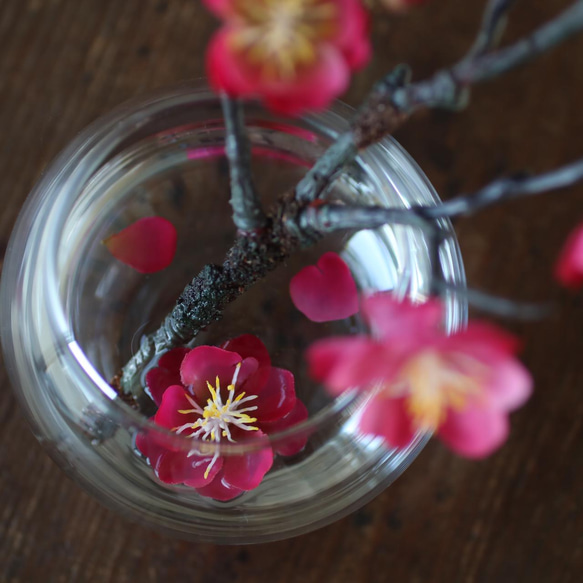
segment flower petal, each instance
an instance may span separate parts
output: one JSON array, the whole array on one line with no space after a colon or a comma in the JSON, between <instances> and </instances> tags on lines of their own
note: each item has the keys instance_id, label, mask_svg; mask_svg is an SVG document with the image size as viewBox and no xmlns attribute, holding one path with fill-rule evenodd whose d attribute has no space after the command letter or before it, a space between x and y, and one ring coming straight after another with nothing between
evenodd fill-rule
<instances>
[{"instance_id":1,"label":"flower petal","mask_svg":"<svg viewBox=\"0 0 583 583\"><path fill-rule=\"evenodd\" d=\"M277 420L284 416L292 410L296 402L295 386L293 374L289 370L273 367L269 371L268 379L257 399L249 404L257 406L257 410L252 413L260 422Z\"/></svg>"},{"instance_id":2,"label":"flower petal","mask_svg":"<svg viewBox=\"0 0 583 583\"><path fill-rule=\"evenodd\" d=\"M360 0L338 0L341 21L340 26L340 35L334 42L341 50L350 68L354 70L362 67L369 61L372 51L368 35L369 27L369 22L368 13L362 4Z\"/></svg>"},{"instance_id":3,"label":"flower petal","mask_svg":"<svg viewBox=\"0 0 583 583\"><path fill-rule=\"evenodd\" d=\"M349 81L349 68L339 48L329 45L320 45L314 64L299 71L297 75L281 79L264 75L265 68L247 61L242 54L235 51L232 37L239 31L236 26L226 25L212 38L207 50L206 61L207 73L211 84L217 92L224 91L235 97L262 97L271 109L287 115L298 115L307 110L320 110L328 106L330 102L347 88Z\"/></svg>"},{"instance_id":4,"label":"flower petal","mask_svg":"<svg viewBox=\"0 0 583 583\"><path fill-rule=\"evenodd\" d=\"M433 298L422 304L415 303L408 299L397 300L391 292L381 292L367 297L363 300L362 311L374 334L385 340L391 340L396 339L400 342L408 341L410 338L416 341L427 333L433 334L441 324L443 317L443 307L440 301Z\"/></svg>"},{"instance_id":5,"label":"flower petal","mask_svg":"<svg viewBox=\"0 0 583 583\"><path fill-rule=\"evenodd\" d=\"M464 353L484 362L496 365L498 361L516 353L520 347L520 343L516 337L499 327L486 322L472 321L466 329L449 336L443 335L435 341L436 346L441 350Z\"/></svg>"},{"instance_id":6,"label":"flower petal","mask_svg":"<svg viewBox=\"0 0 583 583\"><path fill-rule=\"evenodd\" d=\"M347 89L350 78L349 68L340 50L333 46L323 45L319 49L315 64L288 81L273 83L269 82L259 85L259 93L265 96L266 103L272 110L286 115L295 116L300 115L306 111L317 111L322 110L329 106L332 101Z\"/></svg>"},{"instance_id":7,"label":"flower petal","mask_svg":"<svg viewBox=\"0 0 583 583\"><path fill-rule=\"evenodd\" d=\"M245 490L251 490L257 487L271 467L273 463L273 452L269 446L258 451L254 451L246 454L225 456L224 460L223 469L224 482L231 486ZM264 435L262 431L254 431L252 437L260 437Z\"/></svg>"},{"instance_id":8,"label":"flower petal","mask_svg":"<svg viewBox=\"0 0 583 583\"><path fill-rule=\"evenodd\" d=\"M173 430L188 423L194 423L200 416L200 414L194 413L189 413L185 414L178 411L193 410L193 404L188 400L186 391L182 385L174 385L167 388L164 392L160 406L153 419L156 424L167 429ZM187 435L191 434L187 431Z\"/></svg>"},{"instance_id":9,"label":"flower petal","mask_svg":"<svg viewBox=\"0 0 583 583\"><path fill-rule=\"evenodd\" d=\"M119 260L144 274L153 273L164 269L170 265L175 255L177 240L176 228L167 220L161 217L148 217L141 219L119 232L105 239L104 243L112 255Z\"/></svg>"},{"instance_id":10,"label":"flower petal","mask_svg":"<svg viewBox=\"0 0 583 583\"><path fill-rule=\"evenodd\" d=\"M181 362L189 351L187 348L176 348L165 353L161 356L158 362L158 366L150 370L146 375L147 392L158 406L161 404L163 393L169 386L181 384L180 369Z\"/></svg>"},{"instance_id":11,"label":"flower petal","mask_svg":"<svg viewBox=\"0 0 583 583\"><path fill-rule=\"evenodd\" d=\"M179 374L180 372L180 367L185 356L192 350L184 347L179 347L169 350L161 355L158 361L158 366L174 373Z\"/></svg>"},{"instance_id":12,"label":"flower petal","mask_svg":"<svg viewBox=\"0 0 583 583\"><path fill-rule=\"evenodd\" d=\"M159 479L164 482L173 484L182 483L194 488L202 487L209 484L221 469L223 462L222 458L219 457L210 468L208 475L205 477L206 472L214 457L194 455L188 456L186 451L173 451L166 453L158 459L157 464L153 467Z\"/></svg>"},{"instance_id":13,"label":"flower petal","mask_svg":"<svg viewBox=\"0 0 583 583\"><path fill-rule=\"evenodd\" d=\"M337 395L350 388L366 388L376 381L389 381L397 371L397 366L384 346L363 336L345 337L340 337L324 339L316 342L310 346L306 354L310 375L316 380L323 382L332 394Z\"/></svg>"},{"instance_id":14,"label":"flower petal","mask_svg":"<svg viewBox=\"0 0 583 583\"><path fill-rule=\"evenodd\" d=\"M215 388L215 380L218 375L221 388L225 389L231 382L236 369L236 365L243 360L239 354L212 346L198 346L191 350L184 358L180 369L182 383L190 393L196 396L204 404L208 395L207 381Z\"/></svg>"},{"instance_id":15,"label":"flower petal","mask_svg":"<svg viewBox=\"0 0 583 583\"><path fill-rule=\"evenodd\" d=\"M305 405L298 399L296 399L295 406L288 414L281 418L271 422L262 422L258 423L261 430L266 434L270 435L284 431L304 421L308 418L308 411ZM307 442L308 436L307 431L301 434L295 435L280 440L273 444L273 451L278 454L284 456L293 456L300 452L305 446Z\"/></svg>"},{"instance_id":16,"label":"flower petal","mask_svg":"<svg viewBox=\"0 0 583 583\"><path fill-rule=\"evenodd\" d=\"M237 28L226 25L215 34L208 45L206 55L206 69L210 84L218 92L224 91L235 97L251 97L259 95L245 64L237 54L233 51L231 39Z\"/></svg>"},{"instance_id":17,"label":"flower petal","mask_svg":"<svg viewBox=\"0 0 583 583\"><path fill-rule=\"evenodd\" d=\"M270 357L266 347L258 337L250 334L245 334L229 340L223 344L221 348L239 354L243 359L252 358L256 360L258 364L258 368L252 376L239 374L240 382L243 385L243 380L249 378L250 382L253 386L245 386L244 390L250 394L259 394L267 381L271 365Z\"/></svg>"},{"instance_id":18,"label":"flower petal","mask_svg":"<svg viewBox=\"0 0 583 583\"><path fill-rule=\"evenodd\" d=\"M306 267L293 277L290 283L290 292L291 298L296 308L312 321L323 322L344 319L358 312L358 294L356 284L348 267L338 254L330 252L325 254L318 260L317 264Z\"/></svg>"},{"instance_id":19,"label":"flower petal","mask_svg":"<svg viewBox=\"0 0 583 583\"><path fill-rule=\"evenodd\" d=\"M575 289L579 289L583 284L583 223L577 227L577 228L568 238L560 254L555 267L555 277L559 283L568 288Z\"/></svg>"},{"instance_id":20,"label":"flower petal","mask_svg":"<svg viewBox=\"0 0 583 583\"><path fill-rule=\"evenodd\" d=\"M412 422L411 418L406 409L406 402L405 397L395 398L389 398L379 395L369 401L365 406L359 421L359 428L364 434L378 436L384 438L389 445L393 447L400 448L406 447L412 440L416 432Z\"/></svg>"},{"instance_id":21,"label":"flower petal","mask_svg":"<svg viewBox=\"0 0 583 583\"><path fill-rule=\"evenodd\" d=\"M532 392L532 378L528 370L518 361L514 359L508 358L498 363L491 371L492 378L486 387L489 403L491 407L499 411L512 411L522 406L528 399Z\"/></svg>"},{"instance_id":22,"label":"flower petal","mask_svg":"<svg viewBox=\"0 0 583 583\"><path fill-rule=\"evenodd\" d=\"M200 495L222 501L228 501L242 494L244 490L236 488L225 482L222 470L209 485L197 489L197 491Z\"/></svg>"},{"instance_id":23,"label":"flower petal","mask_svg":"<svg viewBox=\"0 0 583 583\"><path fill-rule=\"evenodd\" d=\"M203 2L210 11L220 18L224 18L230 16L235 13L234 6L235 2L232 0L203 0Z\"/></svg>"},{"instance_id":24,"label":"flower petal","mask_svg":"<svg viewBox=\"0 0 583 583\"><path fill-rule=\"evenodd\" d=\"M490 454L503 444L509 434L509 425L507 416L499 411L490 409L474 407L460 412L449 410L445 421L439 429L438 434L441 440L449 446L457 454L470 458L481 458Z\"/></svg>"}]
</instances>

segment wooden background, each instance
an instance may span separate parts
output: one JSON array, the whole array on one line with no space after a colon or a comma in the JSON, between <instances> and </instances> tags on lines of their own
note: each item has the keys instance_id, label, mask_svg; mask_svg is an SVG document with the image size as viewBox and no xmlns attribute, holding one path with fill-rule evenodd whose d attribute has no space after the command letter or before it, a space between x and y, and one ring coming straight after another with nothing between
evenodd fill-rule
<instances>
[{"instance_id":1,"label":"wooden background","mask_svg":"<svg viewBox=\"0 0 583 583\"><path fill-rule=\"evenodd\" d=\"M223 547L172 540L129 523L99 505L62 474L34 440L16 406L4 369L0 370L0 582L120 582L183 581L208 583L299 582L564 582L581 580L583 555L583 294L571 295L557 289L550 277L553 261L567 232L583 219L583 187L490 210L457 226L471 285L525 300L555 299L560 307L553 317L541 323L508 325L525 339L524 360L536 379L536 393L525 408L513 416L513 432L507 445L489 459L478 463L456 458L437 443L432 443L397 483L357 513L316 532L287 541L255 546ZM155 88L204 75L202 52L215 24L196 0L0 0L0 258L20 207L36 179L55 154L89 122L123 100ZM540 172L583 155L583 38L579 38L542 57L534 64L477 89L469 110L458 114L435 112L419 115L396 136L413 155L444 197L479 187L504 172L526 169ZM355 78L346 100L356 105L375 78L399 62L409 62L417 79L458 58L471 42L484 1L438 0L402 18L374 10L375 63ZM507 38L516 38L567 5L569 0L522 0L514 11Z\"/></svg>"}]
</instances>

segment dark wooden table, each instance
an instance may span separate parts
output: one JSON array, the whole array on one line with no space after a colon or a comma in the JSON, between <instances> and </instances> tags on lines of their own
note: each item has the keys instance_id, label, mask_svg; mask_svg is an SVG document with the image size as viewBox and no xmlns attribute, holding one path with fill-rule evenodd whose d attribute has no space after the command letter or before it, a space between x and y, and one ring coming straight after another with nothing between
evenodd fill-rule
<instances>
[{"instance_id":1,"label":"dark wooden table","mask_svg":"<svg viewBox=\"0 0 583 583\"><path fill-rule=\"evenodd\" d=\"M497 454L479 463L459 459L433 442L395 485L355 514L316 532L287 541L255 546L224 547L176 541L129 523L99 505L62 474L34 440L16 406L4 369L0 371L0 582L132 582L136 581L243 582L519 582L581 581L583 569L583 294L571 295L557 289L550 277L553 261L567 232L583 219L583 186L490 210L457 226L471 285L525 300L555 299L561 308L546 322L508 325L525 339L524 360L536 379L536 393L525 408L513 416L512 438ZM196 0L0 0L0 177L0 258L20 207L43 168L78 131L119 102L154 88L203 75L203 50L215 24ZM583 155L583 38L579 38L540 58L536 63L477 89L469 110L456 114L436 112L419 115L396 136L413 155L444 197L479 187L500 174L523 169L544 171ZM459 57L471 41L484 1L435 0L431 5L398 19L376 9L374 23L375 62L355 79L346 100L356 105L374 79L399 62L409 62L418 79ZM569 0L522 0L514 12L507 38L516 38L567 5Z\"/></svg>"}]
</instances>

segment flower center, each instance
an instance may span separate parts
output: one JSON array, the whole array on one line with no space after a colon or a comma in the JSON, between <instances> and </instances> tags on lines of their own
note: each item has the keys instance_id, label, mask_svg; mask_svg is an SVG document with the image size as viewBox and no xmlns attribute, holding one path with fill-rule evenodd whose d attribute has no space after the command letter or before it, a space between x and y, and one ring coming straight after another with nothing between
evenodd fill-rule
<instances>
[{"instance_id":1,"label":"flower center","mask_svg":"<svg viewBox=\"0 0 583 583\"><path fill-rule=\"evenodd\" d=\"M434 351L427 351L414 358L404 366L401 372L399 381L396 386L398 392L402 391L408 395L407 406L413 418L415 426L426 431L434 431L444 422L448 407L458 412L465 408L469 399L480 394L485 368L476 361L462 355L455 355L448 359Z\"/></svg>"},{"instance_id":2,"label":"flower center","mask_svg":"<svg viewBox=\"0 0 583 583\"><path fill-rule=\"evenodd\" d=\"M251 425L258 420L247 413L256 410L258 406L242 407L242 405L257 398L257 395L246 396L244 391L235 397L237 379L242 363L238 363L231 382L227 387L228 393L227 400L223 402L221 394L220 379L216 377L214 386L207 380L207 386L211 396L207 401L207 405L202 409L188 394L186 397L193 408L177 411L182 414L198 413L202 416L193 423L187 423L174 429L178 435L188 430L193 431L185 437L194 438L199 438L203 441L212 441L219 444L222 438L235 443L231 433L232 426L245 431L257 431L258 427ZM205 472L205 479L219 456L219 452L215 451L214 455ZM188 456L205 454L200 450L194 449L189 452Z\"/></svg>"},{"instance_id":3,"label":"flower center","mask_svg":"<svg viewBox=\"0 0 583 583\"><path fill-rule=\"evenodd\" d=\"M240 27L233 37L234 47L245 55L254 65L259 65L266 76L275 79L289 79L295 75L298 68L312 64L317 58L317 42L333 36L337 26L337 8L334 3L327 0L236 0L235 8L240 20Z\"/></svg>"}]
</instances>

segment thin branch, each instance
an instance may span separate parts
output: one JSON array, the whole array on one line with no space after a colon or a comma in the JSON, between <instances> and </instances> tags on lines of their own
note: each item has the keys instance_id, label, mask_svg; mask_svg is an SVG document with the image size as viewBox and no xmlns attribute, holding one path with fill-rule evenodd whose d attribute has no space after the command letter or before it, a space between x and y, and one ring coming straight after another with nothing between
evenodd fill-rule
<instances>
[{"instance_id":1,"label":"thin branch","mask_svg":"<svg viewBox=\"0 0 583 583\"><path fill-rule=\"evenodd\" d=\"M569 187L583 180L583 158L572 163L546 173L532 176L520 175L498 179L474 193L460 196L433 207L417 207L415 211L428 219L451 218L471 215L484 208L496 204L523 197L536 195Z\"/></svg>"},{"instance_id":2,"label":"thin branch","mask_svg":"<svg viewBox=\"0 0 583 583\"><path fill-rule=\"evenodd\" d=\"M386 224L396 224L416 227L432 234L437 228L434 221L415 210L399 208L389 208L377 206L349 205L330 203L325 204L309 206L302 211L297 218L297 223L300 230L307 233L315 232L321 235L329 234L342 230L351 230L372 229L380 227Z\"/></svg>"},{"instance_id":3,"label":"thin branch","mask_svg":"<svg viewBox=\"0 0 583 583\"><path fill-rule=\"evenodd\" d=\"M450 68L439 71L427 80L410 84L408 68L401 65L375 86L353 121L351 130L341 135L336 142L316 163L296 189L297 200L310 201L321 197L342 167L353 159L357 151L391 134L414 112L422 108L460 109L467 105L469 98L469 87L497 76L525 63L583 30L583 0L578 0L554 19L540 27L530 35L504 49L492 50L504 23L506 14L513 4L513 0L490 0L484 14L482 25L472 48L459 62Z\"/></svg>"},{"instance_id":4,"label":"thin branch","mask_svg":"<svg viewBox=\"0 0 583 583\"><path fill-rule=\"evenodd\" d=\"M227 135L226 140L226 154L229 161L231 184L231 197L230 202L233 209L233 220L238 229L243 232L248 232L263 228L266 224L267 219L261 207L251 176L251 149L245 124L243 106L240 100L235 100L222 93L221 101L225 122Z\"/></svg>"},{"instance_id":5,"label":"thin branch","mask_svg":"<svg viewBox=\"0 0 583 583\"><path fill-rule=\"evenodd\" d=\"M295 188L295 195L297 200L307 202L314 200L321 196L344 166L355 158L359 148L359 139L352 129L340 135L332 145L317 161ZM362 117L365 112L370 112L374 117L377 107L369 102L377 94L384 94L393 91L409 82L411 74L408 65L399 65L381 81L375 87L359 111L358 116ZM394 108L386 108L387 115L393 114L392 120L392 129L388 128L388 119L385 119L382 137L386 135L403 123L406 117ZM372 123L376 123L373 119Z\"/></svg>"},{"instance_id":6,"label":"thin branch","mask_svg":"<svg viewBox=\"0 0 583 583\"><path fill-rule=\"evenodd\" d=\"M401 224L420 228L428 234L442 231L434 221L446 218L450 219L471 215L487 207L523 197L536 195L570 187L583 181L583 158L572 163L546 173L532 176L521 174L496 180L474 193L463 195L433 206L421 206L409 208L388 208L379 206L353 205L334 203L316 204L308 205L300 211L297 217L288 219L288 223L295 222L298 232L320 236L341 230L375 228L388 224Z\"/></svg>"},{"instance_id":7,"label":"thin branch","mask_svg":"<svg viewBox=\"0 0 583 583\"><path fill-rule=\"evenodd\" d=\"M549 316L552 312L554 307L552 303L540 303L520 302L505 298L495 296L483 291L474 289L456 286L438 279L435 286L439 293L452 293L468 302L468 304L484 312L495 316L526 321L539 320Z\"/></svg>"},{"instance_id":8,"label":"thin branch","mask_svg":"<svg viewBox=\"0 0 583 583\"><path fill-rule=\"evenodd\" d=\"M507 14L517 0L489 0L483 15L481 26L476 37L474 44L466 56L466 59L475 58L484 54L489 51L497 45L507 23Z\"/></svg>"},{"instance_id":9,"label":"thin branch","mask_svg":"<svg viewBox=\"0 0 583 583\"><path fill-rule=\"evenodd\" d=\"M454 109L465 106L465 97L460 97L468 86L494 78L531 60L583 30L583 0L578 0L554 19L543 25L530 35L503 49L478 55L476 58L465 58L451 68L440 71L428 80L410 85L394 92L389 98L392 104L400 110L410 113L421 107L447 108Z\"/></svg>"},{"instance_id":10,"label":"thin branch","mask_svg":"<svg viewBox=\"0 0 583 583\"><path fill-rule=\"evenodd\" d=\"M314 165L307 173L298 184L295 189L297 201L308 201L315 200L329 185L346 164L354 159L358 151L352 131L340 135L336 141L330 147L322 157L318 159Z\"/></svg>"}]
</instances>

